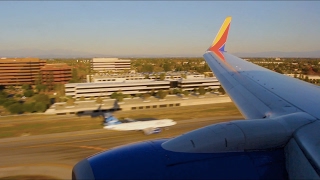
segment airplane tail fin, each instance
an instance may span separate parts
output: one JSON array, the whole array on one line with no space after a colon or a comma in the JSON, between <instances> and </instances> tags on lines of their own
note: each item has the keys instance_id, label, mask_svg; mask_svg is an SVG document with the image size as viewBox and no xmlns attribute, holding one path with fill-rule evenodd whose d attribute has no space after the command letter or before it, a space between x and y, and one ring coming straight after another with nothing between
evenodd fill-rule
<instances>
[{"instance_id":1,"label":"airplane tail fin","mask_svg":"<svg viewBox=\"0 0 320 180\"><path fill-rule=\"evenodd\" d=\"M104 116L104 120L105 118L104 122L105 120L104 125L107 126L113 125L120 124L122 123L110 113L105 113Z\"/></svg>"},{"instance_id":2,"label":"airplane tail fin","mask_svg":"<svg viewBox=\"0 0 320 180\"><path fill-rule=\"evenodd\" d=\"M208 51L211 51L215 53L220 57L219 54L221 54L221 51L224 52L225 45L227 38L231 21L232 18L230 16L226 18L221 27L212 44L208 49Z\"/></svg>"}]
</instances>

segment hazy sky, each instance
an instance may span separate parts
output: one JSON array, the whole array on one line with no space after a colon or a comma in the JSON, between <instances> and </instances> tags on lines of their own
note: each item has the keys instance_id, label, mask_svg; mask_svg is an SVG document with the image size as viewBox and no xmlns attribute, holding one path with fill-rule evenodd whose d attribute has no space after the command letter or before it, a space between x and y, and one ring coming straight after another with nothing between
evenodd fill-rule
<instances>
[{"instance_id":1,"label":"hazy sky","mask_svg":"<svg viewBox=\"0 0 320 180\"><path fill-rule=\"evenodd\" d=\"M301 2L295 1L265 1L261 2L255 1L229 1L225 2L209 1L196 2L184 1L169 2L165 1L152 2L144 1L130 1L126 2L102 1L89 2L85 1L72 1L68 2L58 1L46 1L6 2L0 1L0 22L1 26L0 41L0 49L4 50L23 49L38 49L45 50L62 49L93 53L121 55L202 55L214 38L226 16L233 16L226 46L226 50L230 52L296 51L307 51L320 50L320 1Z\"/></svg>"}]
</instances>

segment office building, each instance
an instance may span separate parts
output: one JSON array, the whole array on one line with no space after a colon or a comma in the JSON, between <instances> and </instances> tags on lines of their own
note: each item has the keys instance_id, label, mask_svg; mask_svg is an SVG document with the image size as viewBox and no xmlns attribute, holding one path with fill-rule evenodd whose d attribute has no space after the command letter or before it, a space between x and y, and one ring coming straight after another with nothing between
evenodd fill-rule
<instances>
[{"instance_id":1,"label":"office building","mask_svg":"<svg viewBox=\"0 0 320 180\"><path fill-rule=\"evenodd\" d=\"M114 72L126 70L130 70L131 66L131 60L127 59L109 58L93 58L91 62L91 66L93 71L98 72L104 73L110 71L110 72Z\"/></svg>"},{"instance_id":2,"label":"office building","mask_svg":"<svg viewBox=\"0 0 320 180\"><path fill-rule=\"evenodd\" d=\"M58 63L56 64L47 64L41 68L42 81L45 83L49 83L50 81L54 84L64 84L69 82L71 78L71 67L64 63Z\"/></svg>"},{"instance_id":3,"label":"office building","mask_svg":"<svg viewBox=\"0 0 320 180\"><path fill-rule=\"evenodd\" d=\"M0 61L0 85L15 85L30 84L34 84L35 80L39 73L41 68L42 67L47 63L43 60L38 59L40 58L1 58Z\"/></svg>"}]
</instances>

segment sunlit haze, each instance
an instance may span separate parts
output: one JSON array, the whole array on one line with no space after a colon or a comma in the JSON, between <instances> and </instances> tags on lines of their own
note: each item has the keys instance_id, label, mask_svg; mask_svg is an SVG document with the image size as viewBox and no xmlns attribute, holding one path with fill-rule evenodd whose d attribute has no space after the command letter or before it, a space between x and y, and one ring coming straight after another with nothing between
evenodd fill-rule
<instances>
[{"instance_id":1,"label":"sunlit haze","mask_svg":"<svg viewBox=\"0 0 320 180\"><path fill-rule=\"evenodd\" d=\"M226 50L232 53L257 53L274 51L287 52L296 52L320 51L319 33L320 29L320 1L285 1L281 2L271 1L257 2L259 1L236 2L232 1L224 2L209 1L193 2L176 1L172 2L163 1L153 2L144 1L136 2L119 2L99 1L91 2L75 1L65 2L61 1L33 2L24 2L14 1L12 2L0 2L0 21L1 25L0 42L0 56L20 56L24 55L33 56L45 55L49 56L57 54L63 55L94 56L201 56L211 43L226 16L233 16L231 24Z\"/></svg>"}]
</instances>

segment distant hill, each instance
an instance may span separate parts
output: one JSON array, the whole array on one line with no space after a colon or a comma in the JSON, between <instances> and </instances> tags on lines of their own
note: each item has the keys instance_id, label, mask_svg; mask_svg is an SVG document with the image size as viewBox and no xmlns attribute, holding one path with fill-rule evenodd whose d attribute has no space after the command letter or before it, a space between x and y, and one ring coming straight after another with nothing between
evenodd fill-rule
<instances>
[{"instance_id":1,"label":"distant hill","mask_svg":"<svg viewBox=\"0 0 320 180\"><path fill-rule=\"evenodd\" d=\"M155 55L143 54L129 55L117 54L119 55L113 54L105 54L93 53L77 51L61 49L46 50L34 49L18 49L16 50L0 50L0 57L27 57L50 58L81 58L104 57L117 57L124 58L151 57L159 58L164 57L202 57L202 54L193 55L186 52L186 54L182 55L167 54ZM265 52L251 53L235 52L237 53L229 52L239 57L295 57L316 58L320 58L320 49L319 51L299 52L289 52L273 51Z\"/></svg>"},{"instance_id":2,"label":"distant hill","mask_svg":"<svg viewBox=\"0 0 320 180\"><path fill-rule=\"evenodd\" d=\"M320 58L320 49L319 51L315 51L301 52L290 52L272 51L267 52L249 53L240 53L242 52L232 53L232 54L237 56L240 57L295 57L312 58Z\"/></svg>"},{"instance_id":3,"label":"distant hill","mask_svg":"<svg viewBox=\"0 0 320 180\"><path fill-rule=\"evenodd\" d=\"M90 53L77 51L60 49L49 50L31 49L19 49L17 50L0 50L0 57L29 57L48 58L78 58L83 57L81 58L101 57L114 57L111 55L107 55Z\"/></svg>"}]
</instances>

